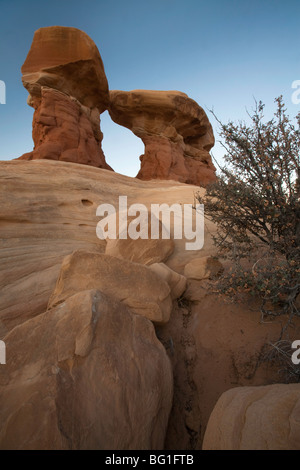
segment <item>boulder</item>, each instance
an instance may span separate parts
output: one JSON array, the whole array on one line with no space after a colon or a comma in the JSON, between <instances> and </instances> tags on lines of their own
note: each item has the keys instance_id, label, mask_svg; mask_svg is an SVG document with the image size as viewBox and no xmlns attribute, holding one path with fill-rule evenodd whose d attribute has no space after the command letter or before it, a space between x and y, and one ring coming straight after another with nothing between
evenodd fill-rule
<instances>
[{"instance_id":1,"label":"boulder","mask_svg":"<svg viewBox=\"0 0 300 470\"><path fill-rule=\"evenodd\" d=\"M214 139L212 127L203 109L185 94L178 91L163 91L141 90L126 91L112 90L110 94L110 100L109 113L115 122L130 129L136 135L141 138L145 146L145 153L141 157L141 168L137 177L143 180L158 179L169 179L205 187L210 183L216 180L215 169L213 165L209 151L214 145Z\"/></svg>"},{"instance_id":2,"label":"boulder","mask_svg":"<svg viewBox=\"0 0 300 470\"><path fill-rule=\"evenodd\" d=\"M213 410L208 423L203 443L203 450L300 450L300 384L275 384L266 386L252 387L239 387L229 390L222 394Z\"/></svg>"},{"instance_id":3,"label":"boulder","mask_svg":"<svg viewBox=\"0 0 300 470\"><path fill-rule=\"evenodd\" d=\"M144 317L131 313L125 305L99 291L92 290L78 293L56 307L14 328L5 338L7 350L7 364L0 367L0 449L23 450L59 450L63 449L80 450L116 450L163 449L166 428L172 403L172 372L170 362L162 345L156 337L152 323Z\"/></svg>"},{"instance_id":4,"label":"boulder","mask_svg":"<svg viewBox=\"0 0 300 470\"><path fill-rule=\"evenodd\" d=\"M186 288L187 281L185 276L179 274L171 269L163 263L154 263L149 266L149 269L156 273L163 280L168 283L171 290L171 295L172 299L178 299L184 292Z\"/></svg>"},{"instance_id":5,"label":"boulder","mask_svg":"<svg viewBox=\"0 0 300 470\"><path fill-rule=\"evenodd\" d=\"M33 131L34 151L25 154L20 158L26 160L39 159L47 159L68 161L95 166L111 170L110 166L106 163L104 154L101 147L102 135L99 115L107 109L109 101L108 85L101 57L95 43L83 32L75 28L56 26L38 29L35 33L31 47L22 69L22 83L29 93L28 104L35 109L33 120Z\"/></svg>"},{"instance_id":6,"label":"boulder","mask_svg":"<svg viewBox=\"0 0 300 470\"><path fill-rule=\"evenodd\" d=\"M212 257L208 256L206 257L196 258L187 263L184 269L184 275L189 279L199 280L208 279L213 279L219 276L224 270L222 264L216 259Z\"/></svg>"},{"instance_id":7,"label":"boulder","mask_svg":"<svg viewBox=\"0 0 300 470\"><path fill-rule=\"evenodd\" d=\"M145 266L103 254L78 250L64 258L59 275L54 291L51 296L49 301L48 308L51 308L61 303L69 297L82 290L97 289L113 296L126 305L135 313L143 316L158 324L162 324L168 322L171 313L172 305L169 286L156 274Z\"/></svg>"}]
</instances>

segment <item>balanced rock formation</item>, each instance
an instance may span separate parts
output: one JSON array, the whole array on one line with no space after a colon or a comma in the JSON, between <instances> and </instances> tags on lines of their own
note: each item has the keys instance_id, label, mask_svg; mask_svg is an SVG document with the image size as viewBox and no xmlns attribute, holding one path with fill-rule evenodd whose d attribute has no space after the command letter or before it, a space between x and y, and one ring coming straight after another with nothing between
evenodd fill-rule
<instances>
[{"instance_id":1,"label":"balanced rock formation","mask_svg":"<svg viewBox=\"0 0 300 470\"><path fill-rule=\"evenodd\" d=\"M56 26L42 28L36 31L30 51L22 67L22 83L29 93L28 104L35 109L33 120L33 132L34 150L19 158L28 160L43 159L62 160L85 164L103 168L111 169L107 164L101 146L103 136L100 130L100 114L107 109L109 101L108 85L101 57L95 43L83 32L74 28Z\"/></svg>"},{"instance_id":2,"label":"balanced rock formation","mask_svg":"<svg viewBox=\"0 0 300 470\"><path fill-rule=\"evenodd\" d=\"M111 117L115 122L132 130L134 134L141 138L145 146L145 154L141 156L141 168L137 177L143 180L158 179L169 179L205 187L216 179L215 170L209 152L215 143L211 125L204 110L193 100L183 93L176 91L154 91L142 90L124 91L112 90L110 94L110 101L109 112Z\"/></svg>"},{"instance_id":3,"label":"balanced rock formation","mask_svg":"<svg viewBox=\"0 0 300 470\"><path fill-rule=\"evenodd\" d=\"M85 449L96 450L110 450L163 449L165 434L172 402L172 369L164 348L156 337L153 324L144 317L131 313L125 305L99 291L92 290L77 293L62 304L14 328L5 338L8 359L6 366L0 366L0 449L23 450Z\"/></svg>"},{"instance_id":4,"label":"balanced rock formation","mask_svg":"<svg viewBox=\"0 0 300 470\"><path fill-rule=\"evenodd\" d=\"M274 385L255 387L240 387L228 390L219 399L210 417L204 439L203 450L300 450L300 384L275 384Z\"/></svg>"}]
</instances>

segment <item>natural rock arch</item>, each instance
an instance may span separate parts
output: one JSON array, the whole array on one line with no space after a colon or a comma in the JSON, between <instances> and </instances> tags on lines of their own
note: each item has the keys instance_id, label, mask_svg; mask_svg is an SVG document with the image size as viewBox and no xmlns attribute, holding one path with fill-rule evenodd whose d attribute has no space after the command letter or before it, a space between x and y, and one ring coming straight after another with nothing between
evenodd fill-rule
<instances>
[{"instance_id":1,"label":"natural rock arch","mask_svg":"<svg viewBox=\"0 0 300 470\"><path fill-rule=\"evenodd\" d=\"M103 137L100 127L100 114L108 109L113 121L129 129L137 136L141 138L145 146L145 153L140 157L141 165L137 178L144 180L157 179L172 180L205 187L216 179L215 170L209 152L214 144L213 130L205 112L196 102L180 91L157 91L145 90L123 91L109 90L102 60L96 45L84 32L74 28L54 26L39 29L35 33L31 47L22 69L22 82L29 93L28 104L35 109L33 120L33 130L34 150L19 157L26 160L39 159L60 160L90 165L100 168L113 170L106 162L101 144Z\"/></svg>"},{"instance_id":2,"label":"natural rock arch","mask_svg":"<svg viewBox=\"0 0 300 470\"><path fill-rule=\"evenodd\" d=\"M205 186L216 179L215 168L212 163L209 151L214 146L214 137L212 127L203 109L185 94L178 91L157 91L145 90L121 91L115 90L110 92L110 99L109 112L113 121L132 130L134 134L141 138L145 146L145 153L141 157L141 169L136 177L143 180L158 179L169 179L196 185Z\"/></svg>"}]
</instances>

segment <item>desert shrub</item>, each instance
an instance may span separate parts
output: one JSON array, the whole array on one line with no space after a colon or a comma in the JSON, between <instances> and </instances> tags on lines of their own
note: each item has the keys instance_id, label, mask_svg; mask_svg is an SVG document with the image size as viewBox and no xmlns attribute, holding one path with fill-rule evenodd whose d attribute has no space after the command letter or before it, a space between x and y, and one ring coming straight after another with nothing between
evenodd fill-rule
<instances>
[{"instance_id":1,"label":"desert shrub","mask_svg":"<svg viewBox=\"0 0 300 470\"><path fill-rule=\"evenodd\" d=\"M283 101L281 96L275 100L277 106L273 118L267 122L264 117L264 103L256 103L254 110L249 116L251 120L249 125L243 122L223 124L218 120L225 150L224 165L219 167L218 180L208 187L204 196L197 194L196 201L204 205L205 215L218 225L214 241L218 249L218 255L231 261L231 269L224 272L216 285L219 291L231 297L251 295L258 299L263 319L267 315L277 316L287 314L290 323L294 315L300 315L298 300L300 289L300 172L299 166L300 154L300 112L292 122L287 115Z\"/></svg>"}]
</instances>

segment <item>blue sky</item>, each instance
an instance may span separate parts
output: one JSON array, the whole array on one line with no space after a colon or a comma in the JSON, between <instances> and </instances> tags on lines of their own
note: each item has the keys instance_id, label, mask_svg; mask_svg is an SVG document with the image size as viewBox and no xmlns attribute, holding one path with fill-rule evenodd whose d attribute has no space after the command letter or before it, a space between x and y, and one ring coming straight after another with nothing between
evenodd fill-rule
<instances>
[{"instance_id":1,"label":"blue sky","mask_svg":"<svg viewBox=\"0 0 300 470\"><path fill-rule=\"evenodd\" d=\"M29 50L35 30L41 27L55 25L72 26L84 30L97 44L104 63L110 89L140 89L179 90L185 92L206 110L212 108L222 121L247 119L246 107L251 110L254 98L265 101L267 118L274 112L274 98L282 94L291 117L295 116L300 110L300 106L292 103L292 82L300 79L300 0L254 0L250 2L241 0L184 0L139 0L54 0L50 2L42 0L0 0L0 79L6 83L6 105L0 105L0 160L9 160L31 150L33 146L31 135L33 110L26 104L27 94L21 83L21 67ZM113 123L106 112L101 117L101 128L104 134L103 147L108 163L117 171L134 177L139 169L139 155L143 153L143 143L128 130ZM222 150L217 144L212 152L219 161L222 156ZM217 138L217 123L209 115Z\"/></svg>"}]
</instances>

